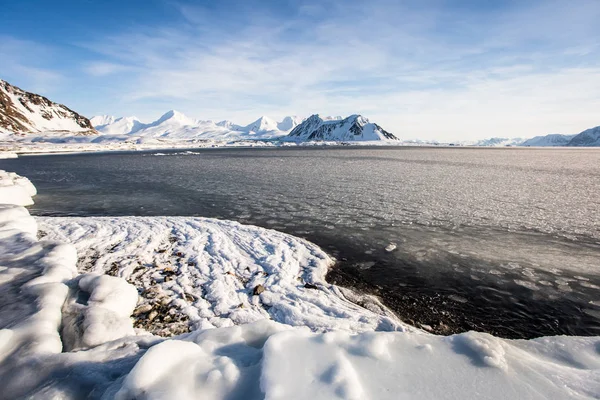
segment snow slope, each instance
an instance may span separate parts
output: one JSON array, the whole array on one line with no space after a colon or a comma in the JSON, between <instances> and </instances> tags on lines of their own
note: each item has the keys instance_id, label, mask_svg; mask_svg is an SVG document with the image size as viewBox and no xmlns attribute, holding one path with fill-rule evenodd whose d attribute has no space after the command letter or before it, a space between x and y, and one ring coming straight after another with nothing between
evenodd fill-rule
<instances>
[{"instance_id":1,"label":"snow slope","mask_svg":"<svg viewBox=\"0 0 600 400\"><path fill-rule=\"evenodd\" d=\"M0 185L0 208L0 372L1 398L198 399L331 399L594 399L600 392L600 337L549 337L532 340L505 340L474 331L443 338L410 328L400 332L354 332L350 329L312 329L281 324L264 318L250 324L197 330L167 340L132 326L131 314L144 288L134 288L145 280L135 278L135 259L118 259L131 255L150 263L161 259L150 252L188 259L193 255L206 272L207 284L214 280L214 291L206 290L203 300L222 290L218 283L234 278L223 270L245 271L244 264L259 275L250 279L264 279L265 292L253 297L262 302L275 299L270 308L284 306L285 314L297 321L343 321L339 311L363 316L354 322L367 323L373 313L327 300L334 297L317 279L326 257L315 245L276 232L232 223L198 218L178 219L164 229L174 228L175 239L163 243L165 232L156 231L168 218L118 219L77 218L70 224L67 218L41 220L45 228L74 239L75 246L48 239L50 231L43 240L36 239L37 224L24 207L12 204L4 192L15 184L15 175L0 176L12 184ZM194 286L191 279L186 283L179 263L170 281L154 275L157 286L175 281L174 287ZM317 286L309 302L302 295L302 282L291 284L297 273ZM245 299L247 286L233 285L232 300ZM109 268L106 275L82 270L88 267ZM174 315L168 309L160 309L162 319ZM166 269L158 265L145 265L148 270ZM301 269L303 260L317 262ZM90 254L89 248L102 249L102 253ZM226 297L214 304L224 303L228 310ZM174 291L171 301L180 300ZM136 309L146 305L142 298ZM163 249L168 242L176 247ZM184 222L198 225L180 226Z\"/></svg>"},{"instance_id":2,"label":"snow slope","mask_svg":"<svg viewBox=\"0 0 600 400\"><path fill-rule=\"evenodd\" d=\"M549 134L544 136L537 136L533 138L526 140L519 144L519 146L544 147L556 147L565 146L576 136L573 135Z\"/></svg>"},{"instance_id":3,"label":"snow slope","mask_svg":"<svg viewBox=\"0 0 600 400\"><path fill-rule=\"evenodd\" d=\"M0 131L15 133L53 131L64 131L88 133L96 133L89 120L63 105L53 102L42 96L25 91L0 79Z\"/></svg>"},{"instance_id":4,"label":"snow slope","mask_svg":"<svg viewBox=\"0 0 600 400\"><path fill-rule=\"evenodd\" d=\"M584 131L580 133L575 136L568 142L567 146L599 147L600 145L600 126L593 128Z\"/></svg>"},{"instance_id":5,"label":"snow slope","mask_svg":"<svg viewBox=\"0 0 600 400\"><path fill-rule=\"evenodd\" d=\"M394 135L382 129L379 125L369 122L369 120L360 115L352 115L342 120L325 120L315 114L310 117L294 128L285 139L294 140L311 141L315 140L320 141L379 141L398 140Z\"/></svg>"}]
</instances>

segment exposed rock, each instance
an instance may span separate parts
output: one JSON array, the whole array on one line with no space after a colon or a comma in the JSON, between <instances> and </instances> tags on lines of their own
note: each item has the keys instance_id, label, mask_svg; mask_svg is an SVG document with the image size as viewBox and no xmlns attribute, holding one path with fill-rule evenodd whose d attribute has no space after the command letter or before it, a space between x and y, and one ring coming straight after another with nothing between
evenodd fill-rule
<instances>
[{"instance_id":1,"label":"exposed rock","mask_svg":"<svg viewBox=\"0 0 600 400\"><path fill-rule=\"evenodd\" d=\"M255 287L253 290L253 295L260 295L263 291L264 293L265 289L263 285L260 284L256 286Z\"/></svg>"}]
</instances>

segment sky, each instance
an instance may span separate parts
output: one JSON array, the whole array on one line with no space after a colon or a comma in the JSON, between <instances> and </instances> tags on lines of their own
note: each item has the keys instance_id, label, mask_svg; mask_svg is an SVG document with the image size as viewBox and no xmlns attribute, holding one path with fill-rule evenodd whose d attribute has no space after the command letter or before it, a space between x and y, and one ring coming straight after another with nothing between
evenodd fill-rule
<instances>
[{"instance_id":1,"label":"sky","mask_svg":"<svg viewBox=\"0 0 600 400\"><path fill-rule=\"evenodd\" d=\"M227 120L246 125L264 114L278 120L287 115L307 116L314 114L341 116L360 113L403 139L454 141L498 137L530 137L552 133L573 134L600 124L600 0L508 0L504 1L448 0L401 1L397 0L264 0L260 1L110 0L0 0L0 78L21 88L44 95L89 117L96 115L136 116L145 122L153 121L172 108L196 119Z\"/></svg>"}]
</instances>

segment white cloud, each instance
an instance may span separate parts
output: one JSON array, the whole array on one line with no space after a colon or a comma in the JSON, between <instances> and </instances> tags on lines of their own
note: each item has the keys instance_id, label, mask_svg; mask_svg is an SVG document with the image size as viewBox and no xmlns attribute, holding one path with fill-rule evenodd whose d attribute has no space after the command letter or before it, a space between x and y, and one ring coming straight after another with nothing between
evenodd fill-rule
<instances>
[{"instance_id":1,"label":"white cloud","mask_svg":"<svg viewBox=\"0 0 600 400\"><path fill-rule=\"evenodd\" d=\"M90 79L104 79L116 89L105 93L106 113L131 114L150 118L172 107L195 117L215 120L227 118L245 124L264 114L279 117L289 114L308 115L316 112L333 115L364 114L402 137L455 140L497 136L531 136L553 132L575 133L589 126L600 124L599 105L600 71L595 21L600 17L600 2L583 0L576 5L556 0L507 6L495 11L446 9L443 2L428 2L428 8L417 3L377 0L373 2L345 1L299 2L294 12L279 16L262 8L222 11L187 5L175 4L186 22L171 25L140 27L84 45L98 54L97 61L82 63L81 68Z\"/></svg>"}]
</instances>

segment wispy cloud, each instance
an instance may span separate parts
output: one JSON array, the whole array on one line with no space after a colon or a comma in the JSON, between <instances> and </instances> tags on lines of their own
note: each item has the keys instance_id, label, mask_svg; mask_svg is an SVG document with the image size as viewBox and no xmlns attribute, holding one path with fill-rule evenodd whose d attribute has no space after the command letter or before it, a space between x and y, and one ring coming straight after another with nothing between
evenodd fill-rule
<instances>
[{"instance_id":1,"label":"wispy cloud","mask_svg":"<svg viewBox=\"0 0 600 400\"><path fill-rule=\"evenodd\" d=\"M51 68L40 66L39 59L51 59L54 53L53 49L51 48L29 40L24 40L8 36L0 36L0 69L2 72L2 78L24 86L39 93L45 93L51 91L63 82L63 77L61 73Z\"/></svg>"},{"instance_id":2,"label":"wispy cloud","mask_svg":"<svg viewBox=\"0 0 600 400\"><path fill-rule=\"evenodd\" d=\"M289 114L308 115L315 112L336 115L363 113L403 137L462 139L495 135L510 136L530 136L553 132L576 132L590 125L599 124L600 54L595 23L600 19L600 4L595 0L578 0L576 4L557 0L495 3L466 1L448 2L439 0L399 2L391 0L370 1L318 1L247 2L225 1L202 7L190 2L167 2L179 15L178 21L166 20L161 24L129 26L89 42L76 44L92 55L78 65L86 80L113 87L102 92L108 113L126 113L151 118L168 108L176 108L195 117L216 119L229 118L245 124L263 113L278 117Z\"/></svg>"}]
</instances>

